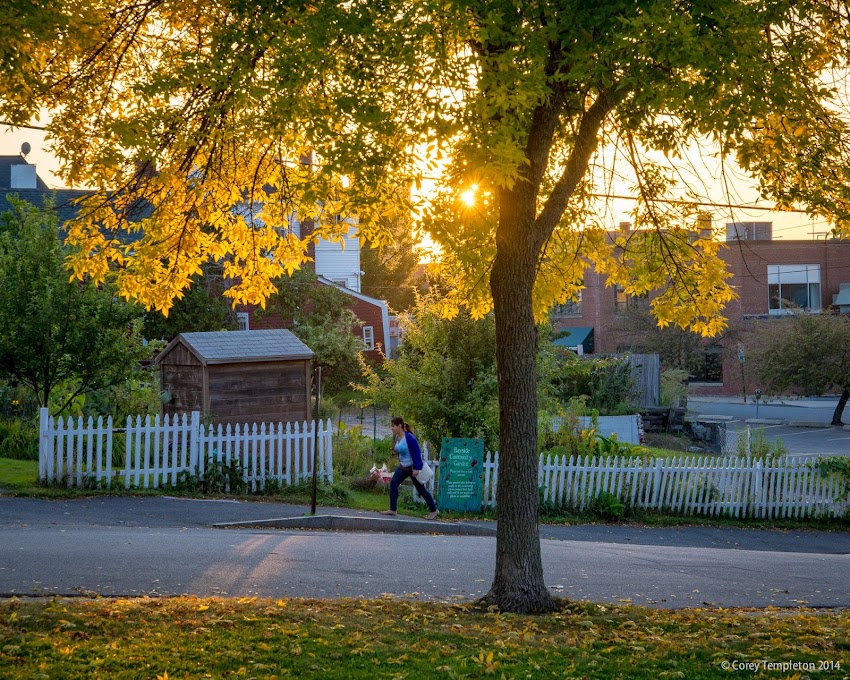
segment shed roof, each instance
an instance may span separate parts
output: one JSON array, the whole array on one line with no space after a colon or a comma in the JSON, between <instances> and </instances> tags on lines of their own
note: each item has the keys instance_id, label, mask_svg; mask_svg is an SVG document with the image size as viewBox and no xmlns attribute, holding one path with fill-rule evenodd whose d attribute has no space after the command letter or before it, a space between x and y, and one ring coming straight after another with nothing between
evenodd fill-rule
<instances>
[{"instance_id":1,"label":"shed roof","mask_svg":"<svg viewBox=\"0 0 850 680\"><path fill-rule=\"evenodd\" d=\"M182 333L169 343L156 358L157 364L178 343L183 344L205 365L214 364L285 360L296 360L311 359L315 356L311 349L289 331L284 329L202 332Z\"/></svg>"}]
</instances>

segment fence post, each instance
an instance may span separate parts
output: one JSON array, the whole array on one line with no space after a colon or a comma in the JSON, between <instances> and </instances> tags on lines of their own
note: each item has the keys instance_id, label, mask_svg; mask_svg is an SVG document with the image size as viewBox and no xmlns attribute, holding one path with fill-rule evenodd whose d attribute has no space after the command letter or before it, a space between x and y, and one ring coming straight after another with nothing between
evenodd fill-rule
<instances>
[{"instance_id":1,"label":"fence post","mask_svg":"<svg viewBox=\"0 0 850 680\"><path fill-rule=\"evenodd\" d=\"M324 453L323 457L324 465L325 479L328 484L333 484L333 444L332 423L330 419L327 419L325 423L324 442Z\"/></svg>"},{"instance_id":2,"label":"fence post","mask_svg":"<svg viewBox=\"0 0 850 680\"><path fill-rule=\"evenodd\" d=\"M39 477L41 481L47 481L49 468L48 461L52 454L49 429L50 421L48 408L42 407L39 412Z\"/></svg>"},{"instance_id":3,"label":"fence post","mask_svg":"<svg viewBox=\"0 0 850 680\"><path fill-rule=\"evenodd\" d=\"M658 509L663 501L661 494L663 460L661 458L657 458L655 462L653 477L653 492L652 492L650 508L654 509Z\"/></svg>"},{"instance_id":4,"label":"fence post","mask_svg":"<svg viewBox=\"0 0 850 680\"><path fill-rule=\"evenodd\" d=\"M191 421L189 433L189 464L190 474L194 473L196 470L202 472L199 460L199 456L201 433L200 412L196 411L191 411Z\"/></svg>"}]
</instances>

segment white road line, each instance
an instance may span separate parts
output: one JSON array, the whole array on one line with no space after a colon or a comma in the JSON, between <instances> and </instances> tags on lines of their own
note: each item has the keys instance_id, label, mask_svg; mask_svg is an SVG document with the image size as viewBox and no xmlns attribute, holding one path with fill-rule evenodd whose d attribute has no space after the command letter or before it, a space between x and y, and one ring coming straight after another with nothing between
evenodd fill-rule
<instances>
[{"instance_id":1,"label":"white road line","mask_svg":"<svg viewBox=\"0 0 850 680\"><path fill-rule=\"evenodd\" d=\"M832 428L815 429L805 428L801 428L805 431L797 432L790 432L782 436L787 436L808 435L816 433L832 431Z\"/></svg>"}]
</instances>

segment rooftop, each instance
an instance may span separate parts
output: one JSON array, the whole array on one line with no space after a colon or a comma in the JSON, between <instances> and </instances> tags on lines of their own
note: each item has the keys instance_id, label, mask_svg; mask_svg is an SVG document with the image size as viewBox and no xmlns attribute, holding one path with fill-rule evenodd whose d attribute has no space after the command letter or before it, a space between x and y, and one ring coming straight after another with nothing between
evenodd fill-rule
<instances>
[{"instance_id":1,"label":"rooftop","mask_svg":"<svg viewBox=\"0 0 850 680\"><path fill-rule=\"evenodd\" d=\"M157 363L178 343L184 344L206 365L212 364L303 359L312 359L315 355L307 346L288 330L280 329L266 330L194 332L180 334L165 347L156 358Z\"/></svg>"}]
</instances>

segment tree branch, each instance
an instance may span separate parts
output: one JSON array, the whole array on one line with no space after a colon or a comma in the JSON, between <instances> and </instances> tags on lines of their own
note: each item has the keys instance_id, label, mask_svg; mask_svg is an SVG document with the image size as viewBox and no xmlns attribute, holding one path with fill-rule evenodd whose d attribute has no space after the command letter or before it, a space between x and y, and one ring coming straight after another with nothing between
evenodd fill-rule
<instances>
[{"instance_id":1,"label":"tree branch","mask_svg":"<svg viewBox=\"0 0 850 680\"><path fill-rule=\"evenodd\" d=\"M578 184L585 174L591 156L597 145L599 130L605 118L623 98L625 91L617 89L616 85L601 92L582 117L575 143L563 173L559 179L535 222L537 233L544 240L549 236L561 218L568 202Z\"/></svg>"}]
</instances>

